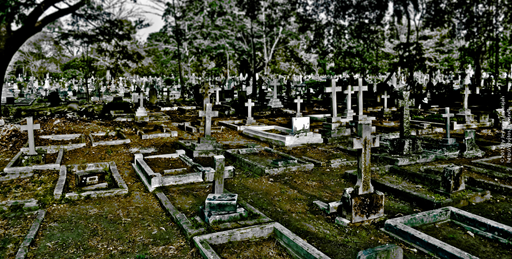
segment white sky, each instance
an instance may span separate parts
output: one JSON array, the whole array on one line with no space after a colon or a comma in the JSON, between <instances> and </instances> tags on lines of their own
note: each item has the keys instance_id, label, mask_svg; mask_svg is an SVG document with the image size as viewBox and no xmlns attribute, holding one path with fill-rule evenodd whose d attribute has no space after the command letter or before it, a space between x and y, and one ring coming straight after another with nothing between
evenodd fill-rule
<instances>
[{"instance_id":1,"label":"white sky","mask_svg":"<svg viewBox=\"0 0 512 259\"><path fill-rule=\"evenodd\" d=\"M140 30L137 33L137 37L142 41L146 41L147 38L150 33L156 32L160 30L164 24L162 17L163 10L159 11L153 8L142 6L141 7L142 9L152 13L148 13L144 14L146 21L150 23L151 25L150 27ZM147 5L151 5L151 2L148 0L138 0L136 4ZM158 15L154 13L159 13L159 15Z\"/></svg>"}]
</instances>

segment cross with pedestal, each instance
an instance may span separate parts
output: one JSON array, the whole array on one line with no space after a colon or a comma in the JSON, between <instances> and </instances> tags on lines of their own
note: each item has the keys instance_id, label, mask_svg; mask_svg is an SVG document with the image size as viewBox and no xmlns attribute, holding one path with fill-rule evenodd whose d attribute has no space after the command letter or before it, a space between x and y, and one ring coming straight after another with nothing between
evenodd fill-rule
<instances>
[{"instance_id":1,"label":"cross with pedestal","mask_svg":"<svg viewBox=\"0 0 512 259\"><path fill-rule=\"evenodd\" d=\"M385 111L388 110L387 103L387 99L391 96L387 95L387 90L385 90L384 93L385 94L381 96L384 100L384 109Z\"/></svg>"},{"instance_id":2,"label":"cross with pedestal","mask_svg":"<svg viewBox=\"0 0 512 259\"><path fill-rule=\"evenodd\" d=\"M359 127L358 132L359 138L353 138L353 148L358 150L358 161L357 178L358 194L360 195L368 193L373 193L374 191L373 187L371 183L371 147L379 147L380 142L378 136L374 139L372 138L371 133L372 126L370 121L359 122L358 127Z\"/></svg>"},{"instance_id":3,"label":"cross with pedestal","mask_svg":"<svg viewBox=\"0 0 512 259\"><path fill-rule=\"evenodd\" d=\"M204 111L199 111L199 116L201 117L205 117L205 128L204 130L205 136L211 136L211 121L212 117L217 117L218 115L218 111L212 111L212 105L211 103L207 103L206 106L206 110Z\"/></svg>"},{"instance_id":4,"label":"cross with pedestal","mask_svg":"<svg viewBox=\"0 0 512 259\"><path fill-rule=\"evenodd\" d=\"M256 104L252 102L251 99L248 99L248 102L244 104L248 107L248 111L247 124L250 124L254 122L254 119L252 117L252 106L253 106Z\"/></svg>"},{"instance_id":5,"label":"cross with pedestal","mask_svg":"<svg viewBox=\"0 0 512 259\"><path fill-rule=\"evenodd\" d=\"M140 94L140 108L144 108L143 105L144 96L142 92Z\"/></svg>"},{"instance_id":6,"label":"cross with pedestal","mask_svg":"<svg viewBox=\"0 0 512 259\"><path fill-rule=\"evenodd\" d=\"M274 79L270 85L273 86L273 99L277 99L277 89L279 85L279 83L277 79Z\"/></svg>"},{"instance_id":7,"label":"cross with pedestal","mask_svg":"<svg viewBox=\"0 0 512 259\"><path fill-rule=\"evenodd\" d=\"M450 114L450 107L445 107L445 114L441 114L443 115L441 116L446 118L446 127L447 135L447 139L450 139L450 117L454 117L454 114Z\"/></svg>"},{"instance_id":8,"label":"cross with pedestal","mask_svg":"<svg viewBox=\"0 0 512 259\"><path fill-rule=\"evenodd\" d=\"M468 85L465 86L464 97L464 101L463 106L464 104L464 110L467 110L468 108L468 98L470 93L471 95L471 92L468 87Z\"/></svg>"},{"instance_id":9,"label":"cross with pedestal","mask_svg":"<svg viewBox=\"0 0 512 259\"><path fill-rule=\"evenodd\" d=\"M343 91L343 93L347 94L346 101L346 108L344 112L344 116L351 119L353 115L354 112L353 111L351 108L352 104L351 103L352 96L351 96L354 91L354 90L351 85L348 85L347 90Z\"/></svg>"},{"instance_id":10,"label":"cross with pedestal","mask_svg":"<svg viewBox=\"0 0 512 259\"><path fill-rule=\"evenodd\" d=\"M302 115L300 111L300 103L304 102L303 101L300 97L299 95L297 98L297 99L294 100L295 103L297 103L297 112L296 117L302 117Z\"/></svg>"},{"instance_id":11,"label":"cross with pedestal","mask_svg":"<svg viewBox=\"0 0 512 259\"><path fill-rule=\"evenodd\" d=\"M332 110L333 110L332 114L332 118L336 118L337 116L337 97L336 99L337 92L341 91L343 89L340 87L336 87L336 81L335 79L331 79L331 87L326 87L325 90L326 93L332 93Z\"/></svg>"},{"instance_id":12,"label":"cross with pedestal","mask_svg":"<svg viewBox=\"0 0 512 259\"><path fill-rule=\"evenodd\" d=\"M26 118L27 122L27 125L24 125L19 128L23 131L27 130L26 131L28 132L29 150L28 155L37 155L37 153L35 150L34 134L34 130L40 129L40 124L33 124L33 117L28 117Z\"/></svg>"}]
</instances>

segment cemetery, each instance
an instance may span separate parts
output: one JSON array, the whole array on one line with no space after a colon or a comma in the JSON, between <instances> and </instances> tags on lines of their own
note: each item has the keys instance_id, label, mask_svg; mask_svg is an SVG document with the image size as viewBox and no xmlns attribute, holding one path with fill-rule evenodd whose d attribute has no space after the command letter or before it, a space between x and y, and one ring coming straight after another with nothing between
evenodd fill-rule
<instances>
[{"instance_id":1,"label":"cemetery","mask_svg":"<svg viewBox=\"0 0 512 259\"><path fill-rule=\"evenodd\" d=\"M0 13L0 63L0 188L0 258L355 258L512 258L512 61L511 57L512 7L510 0L478 3L438 0L364 2L358 1L139 1L28 1L18 8L16 0L6 0L7 11Z\"/></svg>"}]
</instances>

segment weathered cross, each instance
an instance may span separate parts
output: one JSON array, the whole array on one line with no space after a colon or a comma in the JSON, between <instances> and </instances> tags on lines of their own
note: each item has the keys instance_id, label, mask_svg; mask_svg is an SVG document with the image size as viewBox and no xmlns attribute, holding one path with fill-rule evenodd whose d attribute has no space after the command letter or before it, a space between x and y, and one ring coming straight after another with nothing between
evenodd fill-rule
<instances>
[{"instance_id":1,"label":"weathered cross","mask_svg":"<svg viewBox=\"0 0 512 259\"><path fill-rule=\"evenodd\" d=\"M212 89L215 90L216 94L216 100L215 104L218 105L222 104L220 102L219 95L219 91L222 90L220 87L215 87L217 88Z\"/></svg>"},{"instance_id":2,"label":"weathered cross","mask_svg":"<svg viewBox=\"0 0 512 259\"><path fill-rule=\"evenodd\" d=\"M401 108L402 115L400 123L400 138L408 138L411 136L410 123L410 113L409 106L415 105L414 104L414 99L411 100L409 99L410 93L409 91L403 91L402 94L402 100L399 100L399 105Z\"/></svg>"},{"instance_id":3,"label":"weathered cross","mask_svg":"<svg viewBox=\"0 0 512 259\"><path fill-rule=\"evenodd\" d=\"M214 177L214 184L213 188L214 190L214 194L222 194L223 192L224 187L225 167L225 157L222 155L216 155L213 157L214 161L215 170Z\"/></svg>"},{"instance_id":4,"label":"weathered cross","mask_svg":"<svg viewBox=\"0 0 512 259\"><path fill-rule=\"evenodd\" d=\"M443 115L441 116L446 118L446 127L447 135L447 139L450 139L450 117L454 117L454 114L450 114L450 109L449 107L445 107L445 114L441 114Z\"/></svg>"},{"instance_id":5,"label":"weathered cross","mask_svg":"<svg viewBox=\"0 0 512 259\"><path fill-rule=\"evenodd\" d=\"M363 91L367 91L368 89L368 87L362 85L362 78L359 78L358 81L358 86L353 88L356 91L358 91L358 116L362 116L363 114Z\"/></svg>"},{"instance_id":6,"label":"weathered cross","mask_svg":"<svg viewBox=\"0 0 512 259\"><path fill-rule=\"evenodd\" d=\"M40 124L33 124L33 117L28 117L26 118L27 122L27 125L24 125L19 128L23 131L28 131L29 151L28 155L37 155L37 153L35 150L34 134L34 130L40 129Z\"/></svg>"},{"instance_id":7,"label":"weathered cross","mask_svg":"<svg viewBox=\"0 0 512 259\"><path fill-rule=\"evenodd\" d=\"M352 108L351 110L352 103L351 105L351 100L352 96L351 96L354 91L351 85L348 85L347 90L343 91L343 93L347 94L346 101L346 107L345 114L343 114L347 117L352 117L353 113Z\"/></svg>"},{"instance_id":8,"label":"weathered cross","mask_svg":"<svg viewBox=\"0 0 512 259\"><path fill-rule=\"evenodd\" d=\"M252 106L253 106L256 104L250 101L252 100L250 99L249 98L247 103L245 103L245 106L249 107L248 108L248 121L252 121L253 117L252 119L252 114L251 109L252 111Z\"/></svg>"},{"instance_id":9,"label":"weathered cross","mask_svg":"<svg viewBox=\"0 0 512 259\"><path fill-rule=\"evenodd\" d=\"M143 104L144 96L143 92L141 90L140 97L140 108L144 108Z\"/></svg>"},{"instance_id":10,"label":"weathered cross","mask_svg":"<svg viewBox=\"0 0 512 259\"><path fill-rule=\"evenodd\" d=\"M273 99L277 99L277 89L279 85L279 83L277 79L274 79L271 84L271 86L275 87L273 89Z\"/></svg>"},{"instance_id":11,"label":"weathered cross","mask_svg":"<svg viewBox=\"0 0 512 259\"><path fill-rule=\"evenodd\" d=\"M300 97L299 95L297 98L297 99L294 100L295 103L297 103L297 112L296 117L302 117L302 115L300 111L300 103L304 102L303 101Z\"/></svg>"},{"instance_id":12,"label":"weathered cross","mask_svg":"<svg viewBox=\"0 0 512 259\"><path fill-rule=\"evenodd\" d=\"M464 97L464 101L463 106L464 104L464 110L467 110L468 108L468 98L470 93L471 95L471 92L468 87L468 85L465 86Z\"/></svg>"},{"instance_id":13,"label":"weathered cross","mask_svg":"<svg viewBox=\"0 0 512 259\"><path fill-rule=\"evenodd\" d=\"M387 99L391 96L387 95L387 90L385 90L384 93L385 94L381 96L384 100L384 110L387 110L388 109L387 104Z\"/></svg>"},{"instance_id":14,"label":"weathered cross","mask_svg":"<svg viewBox=\"0 0 512 259\"><path fill-rule=\"evenodd\" d=\"M212 111L212 105L211 103L207 103L206 106L206 111L199 111L199 116L202 117L206 117L205 126L204 133L205 131L205 136L211 136L211 121L212 117L217 117L218 115L218 111Z\"/></svg>"},{"instance_id":15,"label":"weathered cross","mask_svg":"<svg viewBox=\"0 0 512 259\"><path fill-rule=\"evenodd\" d=\"M326 93L332 93L332 109L333 111L332 118L336 118L337 116L337 100L336 98L337 92L341 91L343 89L340 87L336 87L336 81L335 79L331 79L331 87L326 87L325 90Z\"/></svg>"},{"instance_id":16,"label":"weathered cross","mask_svg":"<svg viewBox=\"0 0 512 259\"><path fill-rule=\"evenodd\" d=\"M371 134L371 127L372 129L371 121L359 122L358 127L359 127L358 132L359 138L353 138L353 148L358 150L358 159L357 180L358 194L360 195L368 193L372 193L374 191L373 187L371 183L371 147L379 147L379 139L378 135L374 140Z\"/></svg>"}]
</instances>

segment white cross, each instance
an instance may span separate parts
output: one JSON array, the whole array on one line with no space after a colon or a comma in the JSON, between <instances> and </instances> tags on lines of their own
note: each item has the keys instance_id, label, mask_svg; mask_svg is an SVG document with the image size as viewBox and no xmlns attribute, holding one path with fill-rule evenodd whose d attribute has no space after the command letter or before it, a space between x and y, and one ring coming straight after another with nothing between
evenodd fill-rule
<instances>
[{"instance_id":1,"label":"white cross","mask_svg":"<svg viewBox=\"0 0 512 259\"><path fill-rule=\"evenodd\" d=\"M252 111L251 113L252 108L250 108L256 104L250 101L252 100L250 99L249 98L247 103L245 103L245 106L249 107L248 108L248 119L252 119Z\"/></svg>"},{"instance_id":2,"label":"white cross","mask_svg":"<svg viewBox=\"0 0 512 259\"><path fill-rule=\"evenodd\" d=\"M26 118L27 122L27 125L24 125L19 128L23 131L25 131L25 129L28 133L29 147L29 151L28 155L37 155L37 153L35 150L34 134L34 130L40 129L40 124L33 124L33 117L28 117Z\"/></svg>"},{"instance_id":3,"label":"white cross","mask_svg":"<svg viewBox=\"0 0 512 259\"><path fill-rule=\"evenodd\" d=\"M371 147L380 147L380 144L378 135L374 140L371 135L371 122L368 121L360 123L361 130L357 133L361 138L353 138L353 149L358 149L358 163L357 178L358 194L362 194L371 193L374 191L373 187L371 183Z\"/></svg>"},{"instance_id":4,"label":"white cross","mask_svg":"<svg viewBox=\"0 0 512 259\"><path fill-rule=\"evenodd\" d=\"M363 115L363 91L367 91L368 89L368 87L362 85L362 78L359 78L358 81L358 87L355 87L354 90L358 91L358 109L359 107L358 115L361 116Z\"/></svg>"},{"instance_id":5,"label":"white cross","mask_svg":"<svg viewBox=\"0 0 512 259\"><path fill-rule=\"evenodd\" d=\"M294 100L295 103L297 103L297 117L301 117L303 115L300 112L300 103L304 102L303 101L300 97L299 95L297 98L297 99Z\"/></svg>"},{"instance_id":6,"label":"white cross","mask_svg":"<svg viewBox=\"0 0 512 259\"><path fill-rule=\"evenodd\" d=\"M471 95L471 92L468 87L467 85L466 85L464 93L464 110L467 110L468 108L468 97L470 93Z\"/></svg>"},{"instance_id":7,"label":"white cross","mask_svg":"<svg viewBox=\"0 0 512 259\"><path fill-rule=\"evenodd\" d=\"M343 89L340 87L336 87L336 81L335 79L331 79L331 87L327 87L325 88L325 92L330 93L328 92L332 93L332 101L333 113L332 117L335 118L337 117L337 100L336 98L337 92L341 91Z\"/></svg>"},{"instance_id":8,"label":"white cross","mask_svg":"<svg viewBox=\"0 0 512 259\"><path fill-rule=\"evenodd\" d=\"M384 109L387 110L387 99L391 96L387 95L387 90L385 90L384 95L380 96L384 99Z\"/></svg>"},{"instance_id":9,"label":"white cross","mask_svg":"<svg viewBox=\"0 0 512 259\"><path fill-rule=\"evenodd\" d=\"M450 117L454 117L454 114L450 114L450 109L449 107L445 107L445 114L442 114L442 117L445 117L447 119L446 124L447 137L449 140L450 136Z\"/></svg>"},{"instance_id":10,"label":"white cross","mask_svg":"<svg viewBox=\"0 0 512 259\"><path fill-rule=\"evenodd\" d=\"M271 86L274 86L273 93L273 99L277 99L277 88L279 84L278 80L276 79L275 78L271 84Z\"/></svg>"},{"instance_id":11,"label":"white cross","mask_svg":"<svg viewBox=\"0 0 512 259\"><path fill-rule=\"evenodd\" d=\"M219 100L219 91L222 89L219 87L218 87L214 88L214 89L216 93L216 100L215 104L218 105L220 105L221 104Z\"/></svg>"},{"instance_id":12,"label":"white cross","mask_svg":"<svg viewBox=\"0 0 512 259\"><path fill-rule=\"evenodd\" d=\"M205 136L211 136L211 121L212 117L217 117L218 115L218 111L213 111L212 109L212 105L211 103L207 103L206 106L206 110L204 111L199 111L199 116L201 117L205 117L206 119L205 124L205 128L204 133L205 131Z\"/></svg>"}]
</instances>

